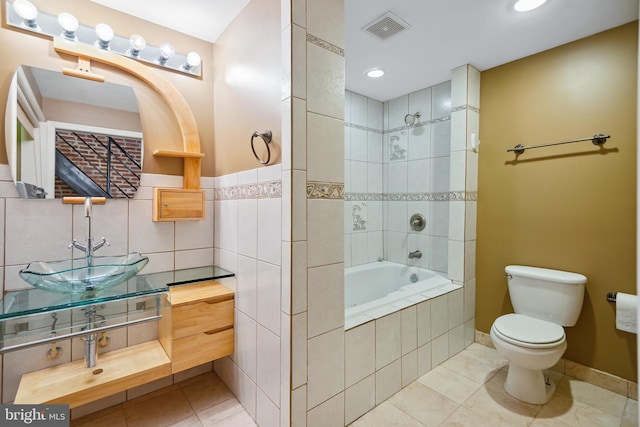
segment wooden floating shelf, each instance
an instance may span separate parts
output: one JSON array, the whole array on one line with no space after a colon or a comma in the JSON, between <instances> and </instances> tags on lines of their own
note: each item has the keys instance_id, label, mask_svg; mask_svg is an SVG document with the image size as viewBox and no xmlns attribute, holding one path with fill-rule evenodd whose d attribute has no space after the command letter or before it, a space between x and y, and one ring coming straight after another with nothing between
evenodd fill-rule
<instances>
[{"instance_id":1,"label":"wooden floating shelf","mask_svg":"<svg viewBox=\"0 0 640 427\"><path fill-rule=\"evenodd\" d=\"M72 408L88 403L167 376L171 374L171 361L159 342L155 340L98 355L97 365L92 368L87 368L84 360L80 360L25 374L22 376L14 403L19 404L68 404Z\"/></svg>"},{"instance_id":2,"label":"wooden floating shelf","mask_svg":"<svg viewBox=\"0 0 640 427\"><path fill-rule=\"evenodd\" d=\"M179 151L167 150L157 149L152 152L154 156L166 157L181 158L202 158L206 155L203 153L199 153Z\"/></svg>"}]
</instances>

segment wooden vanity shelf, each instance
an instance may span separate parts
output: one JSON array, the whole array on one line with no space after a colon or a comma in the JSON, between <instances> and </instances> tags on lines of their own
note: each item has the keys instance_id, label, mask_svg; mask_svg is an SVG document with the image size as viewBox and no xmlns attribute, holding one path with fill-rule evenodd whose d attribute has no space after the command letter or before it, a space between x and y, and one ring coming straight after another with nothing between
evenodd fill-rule
<instances>
[{"instance_id":1,"label":"wooden vanity shelf","mask_svg":"<svg viewBox=\"0 0 640 427\"><path fill-rule=\"evenodd\" d=\"M202 158L205 156L204 153L198 153L181 151L167 150L157 149L152 152L154 156L164 157L183 158Z\"/></svg>"},{"instance_id":2,"label":"wooden vanity shelf","mask_svg":"<svg viewBox=\"0 0 640 427\"><path fill-rule=\"evenodd\" d=\"M87 368L84 359L29 373L23 375L14 401L15 404L68 404L72 408L94 401L167 376L171 374L171 362L159 341L151 341L140 344L116 350L99 355L97 365L92 368Z\"/></svg>"},{"instance_id":3,"label":"wooden vanity shelf","mask_svg":"<svg viewBox=\"0 0 640 427\"><path fill-rule=\"evenodd\" d=\"M204 153L196 152L165 150L158 149L153 152L154 156L177 158L182 158L184 161L184 180L183 189L169 188L154 188L153 199L153 214L152 218L154 222L173 221L180 221L201 220L205 220L205 194L204 190L200 190L200 167L201 160L204 156Z\"/></svg>"},{"instance_id":4,"label":"wooden vanity shelf","mask_svg":"<svg viewBox=\"0 0 640 427\"><path fill-rule=\"evenodd\" d=\"M168 314L163 315L159 323L159 339L165 350L171 359L171 372L175 373L232 354L234 350L234 292L222 285L214 281L209 281L172 287L169 292L168 301L171 307Z\"/></svg>"}]
</instances>

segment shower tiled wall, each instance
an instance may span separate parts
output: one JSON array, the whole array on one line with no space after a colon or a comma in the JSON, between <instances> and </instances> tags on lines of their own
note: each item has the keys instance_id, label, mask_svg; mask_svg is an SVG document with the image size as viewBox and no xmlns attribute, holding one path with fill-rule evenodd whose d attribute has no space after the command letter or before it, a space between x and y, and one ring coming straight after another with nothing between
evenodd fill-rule
<instances>
[{"instance_id":1,"label":"shower tiled wall","mask_svg":"<svg viewBox=\"0 0 640 427\"><path fill-rule=\"evenodd\" d=\"M345 135L344 152L345 164L344 168L345 184L345 266L357 265L375 261L384 257L383 188L383 103L347 90L345 94Z\"/></svg>"},{"instance_id":2,"label":"shower tiled wall","mask_svg":"<svg viewBox=\"0 0 640 427\"><path fill-rule=\"evenodd\" d=\"M450 175L451 127L451 82L447 81L382 103L347 90L345 105L345 265L350 266L375 261L380 258L399 263L419 266L447 274L448 266L449 203L452 197L449 191ZM426 217L426 228L420 231L411 231L409 217L417 213ZM406 114L421 114L411 126L404 122ZM408 252L419 250L422 254L421 258L408 259Z\"/></svg>"}]
</instances>

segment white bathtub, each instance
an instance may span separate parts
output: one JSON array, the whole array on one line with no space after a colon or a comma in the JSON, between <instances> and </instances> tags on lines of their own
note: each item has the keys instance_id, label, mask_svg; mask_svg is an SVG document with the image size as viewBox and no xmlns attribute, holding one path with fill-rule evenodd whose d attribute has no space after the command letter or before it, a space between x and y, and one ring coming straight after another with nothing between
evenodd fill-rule
<instances>
[{"instance_id":1,"label":"white bathtub","mask_svg":"<svg viewBox=\"0 0 640 427\"><path fill-rule=\"evenodd\" d=\"M461 287L442 275L433 271L421 268L408 266L387 261L382 261L351 267L345 269L345 328L348 329L407 307L452 291Z\"/></svg>"}]
</instances>

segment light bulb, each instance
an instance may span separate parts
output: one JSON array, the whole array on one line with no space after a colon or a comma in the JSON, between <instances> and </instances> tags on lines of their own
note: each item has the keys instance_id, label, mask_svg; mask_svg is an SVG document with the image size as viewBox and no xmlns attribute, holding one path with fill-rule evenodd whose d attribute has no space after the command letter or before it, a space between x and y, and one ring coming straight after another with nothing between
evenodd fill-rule
<instances>
[{"instance_id":1,"label":"light bulb","mask_svg":"<svg viewBox=\"0 0 640 427\"><path fill-rule=\"evenodd\" d=\"M98 40L96 43L97 47L104 49L108 49L110 43L114 36L114 33L112 29L108 24L100 23L96 25L95 29Z\"/></svg>"},{"instance_id":2,"label":"light bulb","mask_svg":"<svg viewBox=\"0 0 640 427\"><path fill-rule=\"evenodd\" d=\"M27 27L32 28L37 28L38 26L36 22L36 19L38 15L38 10L34 4L27 0L14 0L13 7L16 13L24 20L23 24Z\"/></svg>"},{"instance_id":3,"label":"light bulb","mask_svg":"<svg viewBox=\"0 0 640 427\"><path fill-rule=\"evenodd\" d=\"M158 60L160 64L165 65L169 58L173 56L174 52L175 52L173 46L169 43L164 43L160 45L160 56Z\"/></svg>"},{"instance_id":4,"label":"light bulb","mask_svg":"<svg viewBox=\"0 0 640 427\"><path fill-rule=\"evenodd\" d=\"M183 66L184 69L188 71L194 68L199 66L201 63L201 58L199 54L195 52L189 52L186 58L186 62Z\"/></svg>"},{"instance_id":5,"label":"light bulb","mask_svg":"<svg viewBox=\"0 0 640 427\"><path fill-rule=\"evenodd\" d=\"M75 33L79 27L79 23L77 19L72 14L65 12L58 14L58 24L62 27L63 31L62 36L67 39L72 40L77 40Z\"/></svg>"},{"instance_id":6,"label":"light bulb","mask_svg":"<svg viewBox=\"0 0 640 427\"><path fill-rule=\"evenodd\" d=\"M130 37L130 49L127 53L132 57L139 57L140 53L146 46L146 42L144 38L137 34L135 34Z\"/></svg>"},{"instance_id":7,"label":"light bulb","mask_svg":"<svg viewBox=\"0 0 640 427\"><path fill-rule=\"evenodd\" d=\"M382 77L385 73L385 71L381 69L377 68L373 68L366 71L365 72L366 75L371 78L377 78Z\"/></svg>"},{"instance_id":8,"label":"light bulb","mask_svg":"<svg viewBox=\"0 0 640 427\"><path fill-rule=\"evenodd\" d=\"M519 0L514 4L514 9L518 12L525 12L530 11L539 7L547 1L548 0Z\"/></svg>"}]
</instances>

